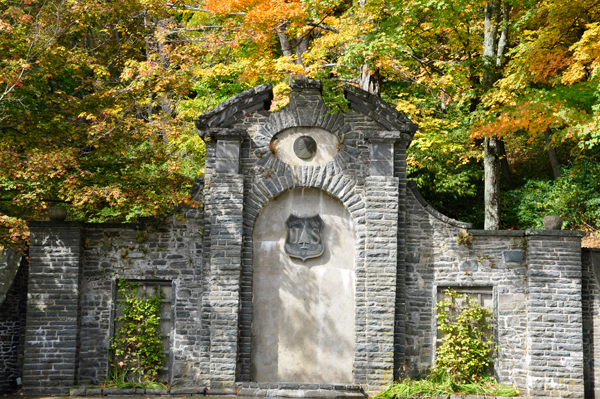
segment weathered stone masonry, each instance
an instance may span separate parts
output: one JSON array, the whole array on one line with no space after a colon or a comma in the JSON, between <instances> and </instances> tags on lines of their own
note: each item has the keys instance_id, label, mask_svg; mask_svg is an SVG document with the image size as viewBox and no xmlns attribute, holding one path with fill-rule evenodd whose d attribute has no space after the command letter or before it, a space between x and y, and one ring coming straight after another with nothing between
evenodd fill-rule
<instances>
[{"instance_id":1,"label":"weathered stone masonry","mask_svg":"<svg viewBox=\"0 0 600 399\"><path fill-rule=\"evenodd\" d=\"M62 392L66 388L97 383L107 376L110 338L114 332L116 282L118 278L170 284L173 290L168 381L183 387L210 387L213 393L220 389L241 389L245 395L277 394L277 389L307 389L317 396L330 389L376 391L401 374L415 375L433 365L436 341L434 305L439 291L448 287L476 290L487 294L493 304L498 351L494 371L501 383L514 384L528 395L579 398L592 397L598 388L597 345L594 341L600 297L597 278L598 259L596 251L581 253L579 231L476 231L468 224L446 218L430 206L406 176L406 152L416 128L407 117L376 97L350 86L346 92L351 112L332 114L322 101L319 81L294 81L289 105L270 113L271 85L262 85L238 95L200 116L195 125L206 144L205 180L198 180L192 192L205 208L180 211L161 227L147 223L114 225L44 222L29 223L32 232L23 377L26 393ZM319 329L335 328L335 320L323 320L323 303L336 305L337 276L354 289L352 302L342 308L353 308L354 343L332 342L353 350L352 367L339 375L351 375L351 381L326 381L332 385L314 384L302 378L302 360L282 361L279 367L299 366L280 371L292 380L257 380L258 360L253 358L254 326L258 323L253 292L256 265L262 251L272 257L283 256L282 240L255 245L257 221L266 206L279 206L284 193L295 193L286 199L310 208L301 198L306 189L315 199L321 193L347 211L347 221L330 216L326 229L336 230L336 222L351 226L354 236L353 264L340 271L335 267L335 242L327 242L323 260L286 260L286 267L298 271L304 280L260 281L288 304L279 324L301 323L305 316ZM318 161L289 161L277 148L287 148L284 139L301 135L313 137L322 147L331 144ZM293 342L272 342L274 359L283 359ZM319 349L321 333L305 336L301 343ZM460 245L457 240L460 229L466 229L472 237L472 245ZM328 212L317 203L305 216ZM272 224L284 223L289 215L284 214ZM319 297L307 301L303 291Z\"/></svg>"},{"instance_id":2,"label":"weathered stone masonry","mask_svg":"<svg viewBox=\"0 0 600 399\"><path fill-rule=\"evenodd\" d=\"M28 262L20 256L16 250L5 250L0 255L0 393L12 393L18 389L17 379L22 375L23 362L25 322L27 298Z\"/></svg>"}]
</instances>

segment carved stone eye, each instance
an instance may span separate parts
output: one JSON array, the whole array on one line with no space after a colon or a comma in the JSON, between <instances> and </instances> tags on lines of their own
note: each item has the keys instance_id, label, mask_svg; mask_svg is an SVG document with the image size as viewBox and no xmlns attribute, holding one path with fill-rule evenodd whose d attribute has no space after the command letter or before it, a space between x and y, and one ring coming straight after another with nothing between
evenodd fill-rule
<instances>
[{"instance_id":1,"label":"carved stone eye","mask_svg":"<svg viewBox=\"0 0 600 399\"><path fill-rule=\"evenodd\" d=\"M338 155L340 148L340 143L338 137L334 134L324 129L313 127L308 128L304 127L292 127L281 131L272 137L271 144L277 148L273 155L283 162L290 165L301 166L311 166L324 165L333 160Z\"/></svg>"},{"instance_id":2,"label":"carved stone eye","mask_svg":"<svg viewBox=\"0 0 600 399\"><path fill-rule=\"evenodd\" d=\"M304 159L308 159L312 158L315 154L317 149L317 144L315 140L309 136L305 135L296 139L293 146L294 152L299 158Z\"/></svg>"}]
</instances>

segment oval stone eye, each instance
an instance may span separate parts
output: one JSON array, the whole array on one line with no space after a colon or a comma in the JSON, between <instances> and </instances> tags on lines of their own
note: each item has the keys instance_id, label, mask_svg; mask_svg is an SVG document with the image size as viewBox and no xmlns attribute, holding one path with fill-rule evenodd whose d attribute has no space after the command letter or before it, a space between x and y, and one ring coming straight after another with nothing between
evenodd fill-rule
<instances>
[{"instance_id":1,"label":"oval stone eye","mask_svg":"<svg viewBox=\"0 0 600 399\"><path fill-rule=\"evenodd\" d=\"M294 148L294 152L299 158L303 159L307 159L311 158L315 155L317 148L317 142L311 137L306 135L300 137L295 140L293 148Z\"/></svg>"}]
</instances>

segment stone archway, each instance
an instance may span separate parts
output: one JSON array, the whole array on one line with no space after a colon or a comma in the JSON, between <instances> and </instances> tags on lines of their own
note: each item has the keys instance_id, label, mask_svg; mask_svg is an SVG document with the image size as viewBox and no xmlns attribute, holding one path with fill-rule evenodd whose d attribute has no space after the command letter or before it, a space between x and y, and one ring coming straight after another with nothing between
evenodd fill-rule
<instances>
[{"instance_id":1,"label":"stone archway","mask_svg":"<svg viewBox=\"0 0 600 399\"><path fill-rule=\"evenodd\" d=\"M283 193L265 206L256 220L253 236L253 271L252 380L259 382L353 383L353 374L355 331L355 268L356 236L350 213L337 199L321 190L309 188L298 188ZM323 254L316 258L304 260L291 257L285 252L284 247L287 231L286 221L290 214L301 217L319 215L325 224L322 231Z\"/></svg>"}]
</instances>

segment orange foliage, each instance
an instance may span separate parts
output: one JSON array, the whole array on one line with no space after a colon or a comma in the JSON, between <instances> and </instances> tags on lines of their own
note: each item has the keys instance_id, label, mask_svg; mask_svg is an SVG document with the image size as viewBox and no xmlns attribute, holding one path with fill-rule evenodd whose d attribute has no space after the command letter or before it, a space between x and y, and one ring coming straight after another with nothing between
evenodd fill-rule
<instances>
[{"instance_id":1,"label":"orange foliage","mask_svg":"<svg viewBox=\"0 0 600 399\"><path fill-rule=\"evenodd\" d=\"M532 140L537 135L542 133L550 126L562 125L565 121L554 113L555 111L562 106L559 102L553 104L534 101L528 101L520 104L510 110L506 110L493 121L481 121L475 124L472 129L472 137L478 138L495 136L501 138L512 135L518 132L528 132Z\"/></svg>"},{"instance_id":2,"label":"orange foliage","mask_svg":"<svg viewBox=\"0 0 600 399\"><path fill-rule=\"evenodd\" d=\"M536 83L548 83L565 68L572 63L572 58L566 49L542 49L544 50L535 52L529 62L529 70L532 75L532 81Z\"/></svg>"},{"instance_id":3,"label":"orange foliage","mask_svg":"<svg viewBox=\"0 0 600 399\"><path fill-rule=\"evenodd\" d=\"M304 22L304 17L307 11L302 1L298 0L205 0L204 7L216 15L224 17L239 14L243 15L242 31L251 35L254 40L259 43L269 42L279 29L282 29L282 24L291 23L296 28L300 27L300 22Z\"/></svg>"}]
</instances>

